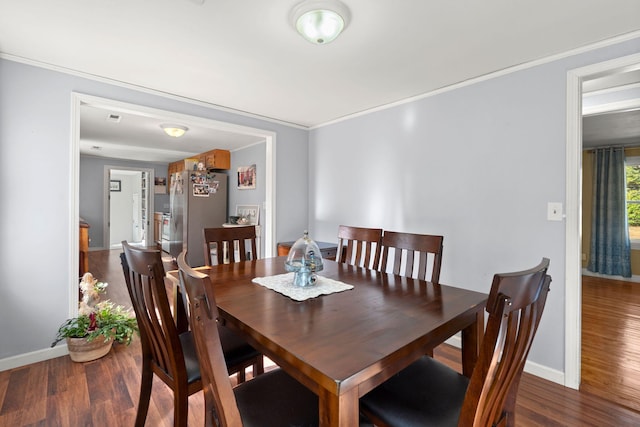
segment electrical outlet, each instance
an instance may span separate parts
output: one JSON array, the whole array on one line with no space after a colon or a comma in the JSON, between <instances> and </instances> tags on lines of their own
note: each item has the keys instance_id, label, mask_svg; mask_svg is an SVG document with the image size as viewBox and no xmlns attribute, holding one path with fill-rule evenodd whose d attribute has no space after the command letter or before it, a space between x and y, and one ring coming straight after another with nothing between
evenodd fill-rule
<instances>
[{"instance_id":1,"label":"electrical outlet","mask_svg":"<svg viewBox=\"0 0 640 427\"><path fill-rule=\"evenodd\" d=\"M563 210L562 203L553 202L549 202L548 204L548 208L547 219L550 221L562 221L563 217L562 208Z\"/></svg>"}]
</instances>

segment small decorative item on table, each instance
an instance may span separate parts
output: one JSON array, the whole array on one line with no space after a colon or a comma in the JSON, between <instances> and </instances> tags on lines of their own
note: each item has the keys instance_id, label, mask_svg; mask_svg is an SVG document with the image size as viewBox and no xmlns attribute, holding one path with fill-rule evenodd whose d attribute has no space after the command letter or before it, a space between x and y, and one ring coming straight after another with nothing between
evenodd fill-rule
<instances>
[{"instance_id":1,"label":"small decorative item on table","mask_svg":"<svg viewBox=\"0 0 640 427\"><path fill-rule=\"evenodd\" d=\"M294 272L294 285L302 287L311 286L315 284L317 279L316 272L323 271L323 263L317 243L309 238L307 231L305 229L304 236L296 241L290 249L285 265L285 269L290 272Z\"/></svg>"}]
</instances>

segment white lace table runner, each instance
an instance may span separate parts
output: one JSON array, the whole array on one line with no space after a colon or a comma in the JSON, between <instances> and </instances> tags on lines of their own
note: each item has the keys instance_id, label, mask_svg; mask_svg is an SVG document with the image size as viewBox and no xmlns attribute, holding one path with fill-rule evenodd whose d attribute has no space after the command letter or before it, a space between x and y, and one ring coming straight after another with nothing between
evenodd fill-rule
<instances>
[{"instance_id":1,"label":"white lace table runner","mask_svg":"<svg viewBox=\"0 0 640 427\"><path fill-rule=\"evenodd\" d=\"M318 275L316 283L313 286L301 287L294 285L294 272L270 276L253 278L252 282L273 290L297 301L303 301L310 298L314 298L320 295L326 295L347 290L353 289L354 286L332 279Z\"/></svg>"}]
</instances>

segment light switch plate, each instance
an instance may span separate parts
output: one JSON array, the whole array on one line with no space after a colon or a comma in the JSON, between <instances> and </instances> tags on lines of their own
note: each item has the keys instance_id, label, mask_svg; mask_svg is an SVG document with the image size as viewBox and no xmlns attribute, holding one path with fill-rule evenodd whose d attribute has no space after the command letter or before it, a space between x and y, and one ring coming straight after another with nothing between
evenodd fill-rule
<instances>
[{"instance_id":1,"label":"light switch plate","mask_svg":"<svg viewBox=\"0 0 640 427\"><path fill-rule=\"evenodd\" d=\"M548 208L547 219L550 221L562 221L563 219L563 215L562 210L563 208L562 203L556 202L549 202L548 204Z\"/></svg>"}]
</instances>

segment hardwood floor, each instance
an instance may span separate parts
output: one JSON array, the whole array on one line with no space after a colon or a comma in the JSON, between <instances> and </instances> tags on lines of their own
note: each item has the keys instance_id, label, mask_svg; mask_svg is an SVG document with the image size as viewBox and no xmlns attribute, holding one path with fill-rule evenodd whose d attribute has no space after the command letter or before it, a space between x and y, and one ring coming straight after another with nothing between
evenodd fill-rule
<instances>
[{"instance_id":1,"label":"hardwood floor","mask_svg":"<svg viewBox=\"0 0 640 427\"><path fill-rule=\"evenodd\" d=\"M582 374L581 389L640 412L640 283L630 282L583 276L582 285L582 357L581 370Z\"/></svg>"},{"instance_id":2,"label":"hardwood floor","mask_svg":"<svg viewBox=\"0 0 640 427\"><path fill-rule=\"evenodd\" d=\"M137 337L131 346L115 345L108 355L96 361L84 363L74 363L66 356L6 371L0 372L0 426L22 427L31 426L56 426L65 427L88 426L132 426L135 418L140 380L140 346ZM525 373L522 378L517 403L517 426L594 426L640 426L640 414L585 390L576 391ZM117 251L104 251L109 253L90 252L90 267L93 274L100 280L109 282L108 297L121 304L129 305ZM172 392L157 378L154 383L146 426L171 427L173 420ZM189 426L201 426L204 422L204 404L202 394L198 393L189 398ZM460 350L444 344L435 350L435 357L456 369L460 369Z\"/></svg>"}]
</instances>

